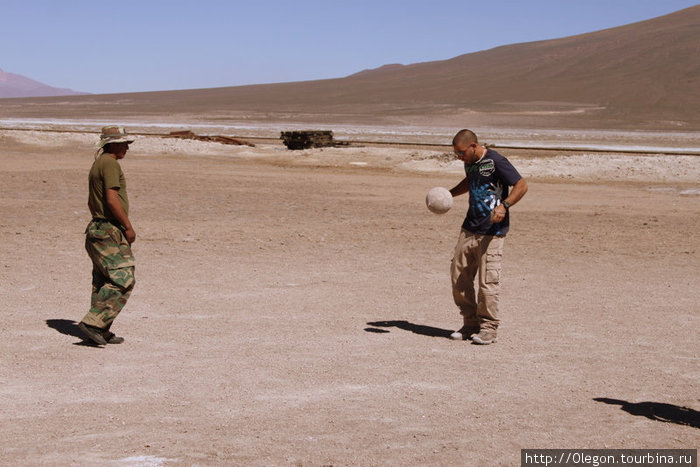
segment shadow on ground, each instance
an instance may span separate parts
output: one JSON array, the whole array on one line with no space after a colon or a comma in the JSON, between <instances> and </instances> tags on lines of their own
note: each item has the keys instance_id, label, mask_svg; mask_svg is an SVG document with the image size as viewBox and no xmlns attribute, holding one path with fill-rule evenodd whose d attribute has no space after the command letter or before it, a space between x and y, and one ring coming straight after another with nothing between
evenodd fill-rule
<instances>
[{"instance_id":1,"label":"shadow on ground","mask_svg":"<svg viewBox=\"0 0 700 467\"><path fill-rule=\"evenodd\" d=\"M690 408L665 403L651 402L645 402L633 403L621 400L606 398L594 398L595 401L601 402L612 405L620 405L621 410L625 411L632 415L639 416L643 416L652 420L689 426L696 428L700 428L700 412L694 410Z\"/></svg>"},{"instance_id":2,"label":"shadow on ground","mask_svg":"<svg viewBox=\"0 0 700 467\"><path fill-rule=\"evenodd\" d=\"M100 347L100 346L87 339L83 334L78 327L78 323L72 320L60 319L48 319L46 322L47 326L57 331L62 334L74 337L81 339L81 341L73 344L76 345L94 347Z\"/></svg>"},{"instance_id":3,"label":"shadow on ground","mask_svg":"<svg viewBox=\"0 0 700 467\"><path fill-rule=\"evenodd\" d=\"M369 322L366 324L373 327L363 329L367 332L382 333L391 332L383 328L394 327L421 335L432 337L440 337L449 339L453 331L430 326L414 324L404 320L396 320L392 321L381 321Z\"/></svg>"}]
</instances>

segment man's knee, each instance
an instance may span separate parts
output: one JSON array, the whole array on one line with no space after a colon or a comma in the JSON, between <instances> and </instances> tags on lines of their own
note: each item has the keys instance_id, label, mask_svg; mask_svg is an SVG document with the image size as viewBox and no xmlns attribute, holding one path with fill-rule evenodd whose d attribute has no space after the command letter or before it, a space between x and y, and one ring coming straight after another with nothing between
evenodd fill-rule
<instances>
[{"instance_id":1,"label":"man's knee","mask_svg":"<svg viewBox=\"0 0 700 467\"><path fill-rule=\"evenodd\" d=\"M109 274L110 276L110 281L124 292L128 292L132 290L135 284L135 278L134 269L133 265L132 267L128 267L115 269L110 270Z\"/></svg>"}]
</instances>

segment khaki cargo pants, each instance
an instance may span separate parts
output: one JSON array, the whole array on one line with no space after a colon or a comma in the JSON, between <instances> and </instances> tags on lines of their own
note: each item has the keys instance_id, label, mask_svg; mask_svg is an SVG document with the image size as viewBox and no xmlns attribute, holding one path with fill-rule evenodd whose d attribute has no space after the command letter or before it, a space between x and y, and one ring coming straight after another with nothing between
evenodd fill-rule
<instances>
[{"instance_id":1,"label":"khaki cargo pants","mask_svg":"<svg viewBox=\"0 0 700 467\"><path fill-rule=\"evenodd\" d=\"M91 306L88 312L82 320L83 323L103 329L109 329L112 323L127 302L135 283L134 271L135 267L135 261L130 245L119 228L107 221L97 221L93 220L87 225L85 247L93 264Z\"/></svg>"},{"instance_id":2,"label":"khaki cargo pants","mask_svg":"<svg viewBox=\"0 0 700 467\"><path fill-rule=\"evenodd\" d=\"M452 287L454 300L464 318L464 325L478 327L483 330L496 330L500 322L498 308L504 241L504 236L477 235L462 229L455 248L451 268ZM475 279L478 274L478 295L475 291Z\"/></svg>"}]
</instances>

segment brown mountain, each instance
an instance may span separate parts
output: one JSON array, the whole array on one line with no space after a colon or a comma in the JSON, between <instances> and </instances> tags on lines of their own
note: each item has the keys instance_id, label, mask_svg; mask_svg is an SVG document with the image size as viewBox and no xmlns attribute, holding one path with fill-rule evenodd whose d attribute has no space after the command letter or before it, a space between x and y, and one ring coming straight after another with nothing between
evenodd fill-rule
<instances>
[{"instance_id":1,"label":"brown mountain","mask_svg":"<svg viewBox=\"0 0 700 467\"><path fill-rule=\"evenodd\" d=\"M0 98L34 97L45 96L59 96L84 94L69 89L52 87L26 77L21 75L7 72L0 69Z\"/></svg>"},{"instance_id":2,"label":"brown mountain","mask_svg":"<svg viewBox=\"0 0 700 467\"><path fill-rule=\"evenodd\" d=\"M170 115L177 114L224 119L249 118L288 121L387 123L391 122L447 124L499 124L521 126L544 126L700 129L700 9L699 5L661 17L620 27L559 39L510 45L444 60L407 65L389 65L338 79L196 90L64 98L60 107L52 105L57 99L42 99L43 106L32 106L33 110L14 106L14 114L27 112L76 113L83 115ZM0 103L0 116L8 113L5 103Z\"/></svg>"}]
</instances>

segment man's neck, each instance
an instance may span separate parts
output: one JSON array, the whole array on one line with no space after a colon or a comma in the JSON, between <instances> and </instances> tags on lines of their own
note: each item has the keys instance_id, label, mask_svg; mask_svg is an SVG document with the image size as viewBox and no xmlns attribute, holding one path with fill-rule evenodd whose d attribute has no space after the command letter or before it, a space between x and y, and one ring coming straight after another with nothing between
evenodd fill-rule
<instances>
[{"instance_id":1,"label":"man's neck","mask_svg":"<svg viewBox=\"0 0 700 467\"><path fill-rule=\"evenodd\" d=\"M479 162L485 155L487 152L487 148L481 145L478 146L478 151L480 151L480 154L477 154L478 157L476 161L474 162Z\"/></svg>"}]
</instances>

